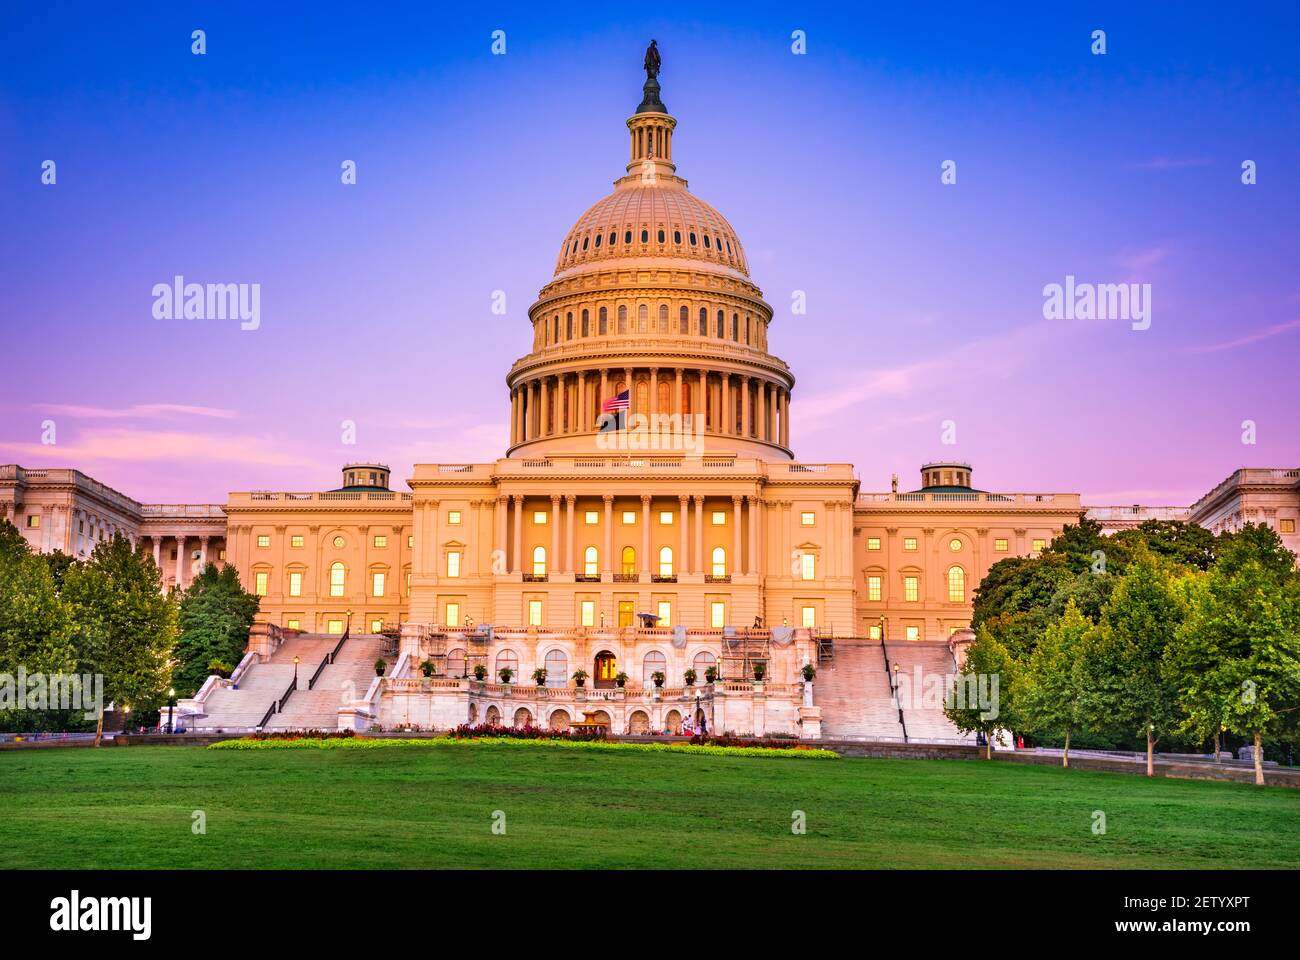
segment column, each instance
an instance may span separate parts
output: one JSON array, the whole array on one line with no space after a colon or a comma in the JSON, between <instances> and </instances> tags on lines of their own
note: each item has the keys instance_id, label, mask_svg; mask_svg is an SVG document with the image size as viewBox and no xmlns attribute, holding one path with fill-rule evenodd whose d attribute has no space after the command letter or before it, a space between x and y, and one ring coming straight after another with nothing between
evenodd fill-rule
<instances>
[{"instance_id":1,"label":"column","mask_svg":"<svg viewBox=\"0 0 1300 960\"><path fill-rule=\"evenodd\" d=\"M176 536L177 546L176 571L176 584L178 588L184 586L185 548L186 535L182 534Z\"/></svg>"},{"instance_id":2,"label":"column","mask_svg":"<svg viewBox=\"0 0 1300 960\"><path fill-rule=\"evenodd\" d=\"M541 381L540 378L531 381L528 401L529 439L537 439L541 434L541 411L540 407Z\"/></svg>"},{"instance_id":3,"label":"column","mask_svg":"<svg viewBox=\"0 0 1300 960\"><path fill-rule=\"evenodd\" d=\"M560 506L561 494L551 494L551 511L552 541L547 573L558 571L560 566Z\"/></svg>"},{"instance_id":4,"label":"column","mask_svg":"<svg viewBox=\"0 0 1300 960\"><path fill-rule=\"evenodd\" d=\"M650 518L651 496L647 494L641 494L642 510L642 557L640 568L643 578L647 578L653 569L650 559L651 542L650 533Z\"/></svg>"},{"instance_id":5,"label":"column","mask_svg":"<svg viewBox=\"0 0 1300 960\"><path fill-rule=\"evenodd\" d=\"M570 494L565 497L567 507L565 563L564 572L571 573L575 571L574 564L574 533L575 511L575 495Z\"/></svg>"},{"instance_id":6,"label":"column","mask_svg":"<svg viewBox=\"0 0 1300 960\"><path fill-rule=\"evenodd\" d=\"M631 415L635 412L640 412L635 410L635 387L633 381L633 372L632 368L624 368L625 383L628 394L629 406L624 417L624 425L630 422Z\"/></svg>"},{"instance_id":7,"label":"column","mask_svg":"<svg viewBox=\"0 0 1300 960\"><path fill-rule=\"evenodd\" d=\"M153 557L155 565L161 569L160 560L160 555L161 539L157 534L153 534L151 537L153 544Z\"/></svg>"},{"instance_id":8,"label":"column","mask_svg":"<svg viewBox=\"0 0 1300 960\"><path fill-rule=\"evenodd\" d=\"M781 410L780 411L780 428L781 446L789 448L789 404L790 396L788 390L783 389L780 393Z\"/></svg>"},{"instance_id":9,"label":"column","mask_svg":"<svg viewBox=\"0 0 1300 960\"><path fill-rule=\"evenodd\" d=\"M578 373L578 408L576 422L578 432L586 432L589 428L588 422L589 406L587 395L587 375L583 373Z\"/></svg>"},{"instance_id":10,"label":"column","mask_svg":"<svg viewBox=\"0 0 1300 960\"><path fill-rule=\"evenodd\" d=\"M614 497L611 493L602 495L604 507L603 539L604 547L602 553L602 577L605 582L609 582L612 574L612 509Z\"/></svg>"},{"instance_id":11,"label":"column","mask_svg":"<svg viewBox=\"0 0 1300 960\"><path fill-rule=\"evenodd\" d=\"M205 569L208 561L208 551L210 536L200 536L200 561L201 569Z\"/></svg>"},{"instance_id":12,"label":"column","mask_svg":"<svg viewBox=\"0 0 1300 960\"><path fill-rule=\"evenodd\" d=\"M514 504L514 523L513 546L510 570L512 574L520 574L522 570L522 522L524 507L524 496L515 493L511 498Z\"/></svg>"},{"instance_id":13,"label":"column","mask_svg":"<svg viewBox=\"0 0 1300 960\"><path fill-rule=\"evenodd\" d=\"M706 568L703 547L703 518L704 496L695 494L695 564L693 572L702 574Z\"/></svg>"},{"instance_id":14,"label":"column","mask_svg":"<svg viewBox=\"0 0 1300 960\"><path fill-rule=\"evenodd\" d=\"M539 417L539 424L538 435L543 437L549 435L549 377L541 377L540 382Z\"/></svg>"},{"instance_id":15,"label":"column","mask_svg":"<svg viewBox=\"0 0 1300 960\"><path fill-rule=\"evenodd\" d=\"M602 368L600 372L600 391L598 399L601 405L609 398L608 387L608 374L609 372L607 368Z\"/></svg>"},{"instance_id":16,"label":"column","mask_svg":"<svg viewBox=\"0 0 1300 960\"><path fill-rule=\"evenodd\" d=\"M768 400L769 438L770 442L775 443L778 441L777 400L777 395L779 388L776 384L772 384L769 389Z\"/></svg>"},{"instance_id":17,"label":"column","mask_svg":"<svg viewBox=\"0 0 1300 960\"><path fill-rule=\"evenodd\" d=\"M767 384L765 380L759 379L757 387L757 391L755 417L757 421L757 435L760 440L767 441L769 436L766 417L767 397Z\"/></svg>"},{"instance_id":18,"label":"column","mask_svg":"<svg viewBox=\"0 0 1300 960\"><path fill-rule=\"evenodd\" d=\"M503 561L507 561L509 556L508 531L508 517L509 499L503 495L499 495L496 499L496 537L494 545L494 553L498 550ZM494 575L507 568L508 564L504 562L499 565L494 562L491 571Z\"/></svg>"},{"instance_id":19,"label":"column","mask_svg":"<svg viewBox=\"0 0 1300 960\"><path fill-rule=\"evenodd\" d=\"M750 437L751 432L750 419L750 378L743 376L740 380L740 388L742 392L742 435L747 438Z\"/></svg>"},{"instance_id":20,"label":"column","mask_svg":"<svg viewBox=\"0 0 1300 960\"><path fill-rule=\"evenodd\" d=\"M733 495L733 537L734 545L731 564L731 573L741 573L742 562L741 561L742 541L741 522L743 497L739 495Z\"/></svg>"},{"instance_id":21,"label":"column","mask_svg":"<svg viewBox=\"0 0 1300 960\"><path fill-rule=\"evenodd\" d=\"M750 496L749 501L749 535L748 572L752 574L759 573L758 556L758 534L759 502L756 497Z\"/></svg>"},{"instance_id":22,"label":"column","mask_svg":"<svg viewBox=\"0 0 1300 960\"><path fill-rule=\"evenodd\" d=\"M682 433L686 432L685 415L685 409L682 401L683 369L679 367L674 369L674 379L673 394L670 406L670 413L676 413L680 415Z\"/></svg>"},{"instance_id":23,"label":"column","mask_svg":"<svg viewBox=\"0 0 1300 960\"><path fill-rule=\"evenodd\" d=\"M688 509L689 497L685 495L679 495L679 506L678 521L680 525L679 548L679 554L674 568L677 573L682 574L687 572L691 569L688 562L689 554L688 525Z\"/></svg>"},{"instance_id":24,"label":"column","mask_svg":"<svg viewBox=\"0 0 1300 960\"><path fill-rule=\"evenodd\" d=\"M732 425L731 406L729 402L729 386L730 374L721 372L720 391L720 428L718 432L728 436L732 431Z\"/></svg>"},{"instance_id":25,"label":"column","mask_svg":"<svg viewBox=\"0 0 1300 960\"><path fill-rule=\"evenodd\" d=\"M658 367L652 367L650 371L650 385L649 389L650 403L650 412L651 424L655 424L655 419L659 413L658 406Z\"/></svg>"}]
</instances>

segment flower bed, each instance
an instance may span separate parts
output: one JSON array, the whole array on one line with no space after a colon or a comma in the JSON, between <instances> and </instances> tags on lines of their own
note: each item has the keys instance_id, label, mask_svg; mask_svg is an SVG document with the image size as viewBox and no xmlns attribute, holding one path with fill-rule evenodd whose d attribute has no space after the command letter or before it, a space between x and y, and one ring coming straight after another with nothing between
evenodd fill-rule
<instances>
[{"instance_id":1,"label":"flower bed","mask_svg":"<svg viewBox=\"0 0 1300 960\"><path fill-rule=\"evenodd\" d=\"M471 725L463 724L451 730L448 736L457 739L480 739L484 738L530 740L560 740L581 742L604 739L606 734L597 730L585 731L558 730L527 725L520 727L511 727L488 724Z\"/></svg>"},{"instance_id":2,"label":"flower bed","mask_svg":"<svg viewBox=\"0 0 1300 960\"><path fill-rule=\"evenodd\" d=\"M450 737L431 739L372 738L361 737L339 738L257 739L247 738L222 741L210 745L207 749L241 750L292 749L379 749L393 747L443 748L470 745L528 749L532 748L621 751L649 753L674 753L717 756L782 757L806 759L839 759L839 755L829 750L806 747L784 747L723 746L681 743L623 743L605 740L550 739L524 739L489 736L482 738L460 738Z\"/></svg>"}]
</instances>

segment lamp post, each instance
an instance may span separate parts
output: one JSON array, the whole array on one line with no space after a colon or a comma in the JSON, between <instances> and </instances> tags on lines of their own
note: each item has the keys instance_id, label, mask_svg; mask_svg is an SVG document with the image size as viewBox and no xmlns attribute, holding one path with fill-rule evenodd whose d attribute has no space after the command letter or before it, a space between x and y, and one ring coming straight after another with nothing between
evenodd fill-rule
<instances>
[{"instance_id":1,"label":"lamp post","mask_svg":"<svg viewBox=\"0 0 1300 960\"><path fill-rule=\"evenodd\" d=\"M175 694L174 688L169 688L168 693L168 715L167 734L173 733L174 727L174 716Z\"/></svg>"},{"instance_id":2,"label":"lamp post","mask_svg":"<svg viewBox=\"0 0 1300 960\"><path fill-rule=\"evenodd\" d=\"M296 690L298 681L298 667L300 660L299 656L295 655L293 658L294 671L293 686Z\"/></svg>"},{"instance_id":3,"label":"lamp post","mask_svg":"<svg viewBox=\"0 0 1300 960\"><path fill-rule=\"evenodd\" d=\"M351 619L353 615L353 611L349 608L346 612L346 617L347 619L345 631L346 634L350 635Z\"/></svg>"}]
</instances>

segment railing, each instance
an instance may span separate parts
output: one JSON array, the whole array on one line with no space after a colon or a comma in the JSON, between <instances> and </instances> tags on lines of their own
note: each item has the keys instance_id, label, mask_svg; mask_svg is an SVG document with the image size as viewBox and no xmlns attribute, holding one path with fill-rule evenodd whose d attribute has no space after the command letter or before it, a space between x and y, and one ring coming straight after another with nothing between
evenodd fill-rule
<instances>
[{"instance_id":1,"label":"railing","mask_svg":"<svg viewBox=\"0 0 1300 960\"><path fill-rule=\"evenodd\" d=\"M336 646L323 659L310 679L308 686L309 690L314 688L314 685L327 666L335 662L338 654L349 637L350 628L344 630L344 632Z\"/></svg>"},{"instance_id":2,"label":"railing","mask_svg":"<svg viewBox=\"0 0 1300 960\"><path fill-rule=\"evenodd\" d=\"M411 501L412 493L386 491L364 492L288 492L252 491L230 493L229 503L236 504L251 502L319 502L342 501L390 501L394 499Z\"/></svg>"},{"instance_id":3,"label":"railing","mask_svg":"<svg viewBox=\"0 0 1300 960\"><path fill-rule=\"evenodd\" d=\"M615 573L613 576L613 583L640 583L640 575L636 573L629 574L625 573Z\"/></svg>"},{"instance_id":4,"label":"railing","mask_svg":"<svg viewBox=\"0 0 1300 960\"><path fill-rule=\"evenodd\" d=\"M885 670L890 688L892 700L897 708L900 727L903 732L903 742L908 742L908 738L903 710L898 694L894 676L889 659L884 637L882 632L880 643Z\"/></svg>"},{"instance_id":5,"label":"railing","mask_svg":"<svg viewBox=\"0 0 1300 960\"><path fill-rule=\"evenodd\" d=\"M707 584L722 584L731 583L731 575L706 575L703 581Z\"/></svg>"},{"instance_id":6,"label":"railing","mask_svg":"<svg viewBox=\"0 0 1300 960\"><path fill-rule=\"evenodd\" d=\"M548 581L548 574L522 574L522 581L526 583L543 583Z\"/></svg>"},{"instance_id":7,"label":"railing","mask_svg":"<svg viewBox=\"0 0 1300 960\"><path fill-rule=\"evenodd\" d=\"M1079 505L1079 494L1019 493L1006 494L975 492L936 492L918 492L861 493L856 502L861 505L893 503L934 503L953 502L1003 504L1057 503L1066 508Z\"/></svg>"}]
</instances>

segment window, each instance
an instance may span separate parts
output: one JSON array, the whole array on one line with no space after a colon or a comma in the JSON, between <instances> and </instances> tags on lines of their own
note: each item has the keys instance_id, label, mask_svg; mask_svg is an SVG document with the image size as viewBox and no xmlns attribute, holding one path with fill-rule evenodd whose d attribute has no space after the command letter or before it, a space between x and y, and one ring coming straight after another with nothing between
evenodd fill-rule
<instances>
[{"instance_id":1,"label":"window","mask_svg":"<svg viewBox=\"0 0 1300 960\"><path fill-rule=\"evenodd\" d=\"M800 558L801 580L811 580L815 579L815 555L808 553L803 553Z\"/></svg>"},{"instance_id":2,"label":"window","mask_svg":"<svg viewBox=\"0 0 1300 960\"><path fill-rule=\"evenodd\" d=\"M383 632L384 623L384 619L372 619L370 622L370 632L373 634L377 634Z\"/></svg>"},{"instance_id":3,"label":"window","mask_svg":"<svg viewBox=\"0 0 1300 960\"><path fill-rule=\"evenodd\" d=\"M330 588L329 592L331 597L341 597L345 595L345 586L346 570L345 566L340 560L330 566Z\"/></svg>"},{"instance_id":4,"label":"window","mask_svg":"<svg viewBox=\"0 0 1300 960\"><path fill-rule=\"evenodd\" d=\"M717 526L725 525L726 521L726 513L722 511L713 511L711 514L711 524Z\"/></svg>"},{"instance_id":5,"label":"window","mask_svg":"<svg viewBox=\"0 0 1300 960\"><path fill-rule=\"evenodd\" d=\"M255 594L260 597L266 596L268 591L268 584L269 574L265 571L258 571L255 575Z\"/></svg>"},{"instance_id":6,"label":"window","mask_svg":"<svg viewBox=\"0 0 1300 960\"><path fill-rule=\"evenodd\" d=\"M584 521L586 525L598 525L599 521L599 516L597 511L586 511L584 514Z\"/></svg>"},{"instance_id":7,"label":"window","mask_svg":"<svg viewBox=\"0 0 1300 960\"><path fill-rule=\"evenodd\" d=\"M373 546L376 548L385 548L387 545L387 535L376 535L373 539Z\"/></svg>"},{"instance_id":8,"label":"window","mask_svg":"<svg viewBox=\"0 0 1300 960\"><path fill-rule=\"evenodd\" d=\"M965 580L965 571L959 566L955 565L949 568L947 576L948 582L948 602L964 603L966 599Z\"/></svg>"},{"instance_id":9,"label":"window","mask_svg":"<svg viewBox=\"0 0 1300 960\"><path fill-rule=\"evenodd\" d=\"M689 308L683 305L679 309L679 334L689 334L690 325L689 318Z\"/></svg>"},{"instance_id":10,"label":"window","mask_svg":"<svg viewBox=\"0 0 1300 960\"><path fill-rule=\"evenodd\" d=\"M36 514L27 515L26 522L26 526L30 529L40 528L40 515Z\"/></svg>"},{"instance_id":11,"label":"window","mask_svg":"<svg viewBox=\"0 0 1300 960\"><path fill-rule=\"evenodd\" d=\"M633 625L634 615L634 605L633 601L620 600L618 603L618 627L628 627ZM599 661L603 664L607 661Z\"/></svg>"},{"instance_id":12,"label":"window","mask_svg":"<svg viewBox=\"0 0 1300 960\"><path fill-rule=\"evenodd\" d=\"M658 626L663 627L672 627L671 614L671 601L662 600L657 603Z\"/></svg>"},{"instance_id":13,"label":"window","mask_svg":"<svg viewBox=\"0 0 1300 960\"><path fill-rule=\"evenodd\" d=\"M598 552L596 546L587 546L584 551L584 575L589 576L595 576L599 575L598 560Z\"/></svg>"},{"instance_id":14,"label":"window","mask_svg":"<svg viewBox=\"0 0 1300 960\"><path fill-rule=\"evenodd\" d=\"M904 599L908 602L916 602L919 598L919 581L917 577L913 576L908 576L904 578Z\"/></svg>"},{"instance_id":15,"label":"window","mask_svg":"<svg viewBox=\"0 0 1300 960\"><path fill-rule=\"evenodd\" d=\"M706 651L700 651L694 658L692 665L696 672L699 681L704 681L708 668L715 666L717 661L716 657L712 652Z\"/></svg>"},{"instance_id":16,"label":"window","mask_svg":"<svg viewBox=\"0 0 1300 960\"><path fill-rule=\"evenodd\" d=\"M867 577L868 600L873 601L880 601L882 597L882 578L878 575L872 575Z\"/></svg>"},{"instance_id":17,"label":"window","mask_svg":"<svg viewBox=\"0 0 1300 960\"><path fill-rule=\"evenodd\" d=\"M657 241L662 244L666 241L665 232L662 228L657 231Z\"/></svg>"},{"instance_id":18,"label":"window","mask_svg":"<svg viewBox=\"0 0 1300 960\"><path fill-rule=\"evenodd\" d=\"M288 619L285 625L287 629L296 630L300 629L300 619Z\"/></svg>"},{"instance_id":19,"label":"window","mask_svg":"<svg viewBox=\"0 0 1300 960\"><path fill-rule=\"evenodd\" d=\"M625 304L618 307L617 333L627 333L627 308ZM631 235L629 231L626 242L631 243Z\"/></svg>"},{"instance_id":20,"label":"window","mask_svg":"<svg viewBox=\"0 0 1300 960\"><path fill-rule=\"evenodd\" d=\"M716 577L722 577L727 575L726 556L726 552L724 548L720 546L714 548L712 552L712 575Z\"/></svg>"},{"instance_id":21,"label":"window","mask_svg":"<svg viewBox=\"0 0 1300 960\"><path fill-rule=\"evenodd\" d=\"M534 548L532 556L533 575L538 576L545 576L547 571L546 566L546 548L540 545Z\"/></svg>"},{"instance_id":22,"label":"window","mask_svg":"<svg viewBox=\"0 0 1300 960\"><path fill-rule=\"evenodd\" d=\"M332 619L327 622L327 632L332 635L341 635L344 631L344 621L340 619Z\"/></svg>"},{"instance_id":23,"label":"window","mask_svg":"<svg viewBox=\"0 0 1300 960\"><path fill-rule=\"evenodd\" d=\"M725 603L721 601L712 601L710 604L710 627L714 629L724 628L725 624Z\"/></svg>"},{"instance_id":24,"label":"window","mask_svg":"<svg viewBox=\"0 0 1300 960\"><path fill-rule=\"evenodd\" d=\"M414 539L413 535L408 535L407 540L407 544L406 544L408 548L413 548Z\"/></svg>"},{"instance_id":25,"label":"window","mask_svg":"<svg viewBox=\"0 0 1300 960\"><path fill-rule=\"evenodd\" d=\"M608 333L608 312L607 307L601 306L598 312L598 335L603 336ZM611 244L614 240L615 234L611 234Z\"/></svg>"},{"instance_id":26,"label":"window","mask_svg":"<svg viewBox=\"0 0 1300 960\"><path fill-rule=\"evenodd\" d=\"M1280 533L1287 534L1294 534L1296 531L1296 521L1292 518L1282 518L1280 521Z\"/></svg>"},{"instance_id":27,"label":"window","mask_svg":"<svg viewBox=\"0 0 1300 960\"><path fill-rule=\"evenodd\" d=\"M333 546L336 548L341 548L345 545L345 541L344 537L340 536L335 536L332 541Z\"/></svg>"},{"instance_id":28,"label":"window","mask_svg":"<svg viewBox=\"0 0 1300 960\"><path fill-rule=\"evenodd\" d=\"M868 633L869 639L877 641L881 639L881 626L878 624L868 627Z\"/></svg>"},{"instance_id":29,"label":"window","mask_svg":"<svg viewBox=\"0 0 1300 960\"><path fill-rule=\"evenodd\" d=\"M460 525L462 522L462 518L461 511L455 510L448 512L447 519L447 523L450 525Z\"/></svg>"},{"instance_id":30,"label":"window","mask_svg":"<svg viewBox=\"0 0 1300 960\"><path fill-rule=\"evenodd\" d=\"M814 526L816 521L816 516L814 512L801 512L801 516L800 521L802 526Z\"/></svg>"},{"instance_id":31,"label":"window","mask_svg":"<svg viewBox=\"0 0 1300 960\"><path fill-rule=\"evenodd\" d=\"M917 551L917 539L909 537L904 539L903 548L906 551Z\"/></svg>"},{"instance_id":32,"label":"window","mask_svg":"<svg viewBox=\"0 0 1300 960\"><path fill-rule=\"evenodd\" d=\"M533 521L535 525L546 525L548 521L548 514L544 511L535 511L533 517Z\"/></svg>"},{"instance_id":33,"label":"window","mask_svg":"<svg viewBox=\"0 0 1300 960\"><path fill-rule=\"evenodd\" d=\"M816 614L814 606L804 606L802 609L802 627L807 628L812 628L816 626Z\"/></svg>"},{"instance_id":34,"label":"window","mask_svg":"<svg viewBox=\"0 0 1300 960\"><path fill-rule=\"evenodd\" d=\"M458 551L450 551L447 555L447 577L452 578L456 578L460 577L461 561L461 553Z\"/></svg>"},{"instance_id":35,"label":"window","mask_svg":"<svg viewBox=\"0 0 1300 960\"><path fill-rule=\"evenodd\" d=\"M962 541L956 538L952 538L949 543L950 552L960 552L962 548Z\"/></svg>"},{"instance_id":36,"label":"window","mask_svg":"<svg viewBox=\"0 0 1300 960\"><path fill-rule=\"evenodd\" d=\"M257 540L257 546L260 548L268 548L270 545L270 535L258 535Z\"/></svg>"},{"instance_id":37,"label":"window","mask_svg":"<svg viewBox=\"0 0 1300 960\"><path fill-rule=\"evenodd\" d=\"M636 564L636 553L634 548L630 546L625 546L621 553L621 566L622 574L626 576L634 575L637 573Z\"/></svg>"},{"instance_id":38,"label":"window","mask_svg":"<svg viewBox=\"0 0 1300 960\"><path fill-rule=\"evenodd\" d=\"M304 537L301 535L293 535L291 538L291 548L300 548L304 547Z\"/></svg>"},{"instance_id":39,"label":"window","mask_svg":"<svg viewBox=\"0 0 1300 960\"><path fill-rule=\"evenodd\" d=\"M636 513L633 511L622 511L622 525L635 525L636 521Z\"/></svg>"},{"instance_id":40,"label":"window","mask_svg":"<svg viewBox=\"0 0 1300 960\"><path fill-rule=\"evenodd\" d=\"M647 332L648 328L648 307L645 303L638 306L638 332Z\"/></svg>"},{"instance_id":41,"label":"window","mask_svg":"<svg viewBox=\"0 0 1300 960\"><path fill-rule=\"evenodd\" d=\"M528 601L528 622L529 626L538 627L542 626L542 601L538 599L533 599Z\"/></svg>"},{"instance_id":42,"label":"window","mask_svg":"<svg viewBox=\"0 0 1300 960\"><path fill-rule=\"evenodd\" d=\"M519 674L519 662L517 654L512 649L504 649L498 653L496 661L496 676L499 677L500 673L503 669L509 669L512 673L514 679L517 679Z\"/></svg>"},{"instance_id":43,"label":"window","mask_svg":"<svg viewBox=\"0 0 1300 960\"><path fill-rule=\"evenodd\" d=\"M304 575L299 571L292 571L289 575L289 595L294 597L301 596L302 576Z\"/></svg>"},{"instance_id":44,"label":"window","mask_svg":"<svg viewBox=\"0 0 1300 960\"><path fill-rule=\"evenodd\" d=\"M376 571L372 573L372 595L376 597L383 597L385 594L385 586L386 574L381 571Z\"/></svg>"},{"instance_id":45,"label":"window","mask_svg":"<svg viewBox=\"0 0 1300 960\"><path fill-rule=\"evenodd\" d=\"M591 627L595 625L595 601L585 600L581 602L581 611L580 618L581 626L587 627ZM550 680L549 671L548 673L548 686Z\"/></svg>"},{"instance_id":46,"label":"window","mask_svg":"<svg viewBox=\"0 0 1300 960\"><path fill-rule=\"evenodd\" d=\"M905 627L905 636L908 641L918 641L920 638L920 628L914 625Z\"/></svg>"},{"instance_id":47,"label":"window","mask_svg":"<svg viewBox=\"0 0 1300 960\"><path fill-rule=\"evenodd\" d=\"M875 537L870 537L867 541L867 550L877 551L880 550L881 542L879 538Z\"/></svg>"},{"instance_id":48,"label":"window","mask_svg":"<svg viewBox=\"0 0 1300 960\"><path fill-rule=\"evenodd\" d=\"M660 549L659 556L659 575L663 577L669 577L673 576L673 553L670 547L665 546Z\"/></svg>"},{"instance_id":49,"label":"window","mask_svg":"<svg viewBox=\"0 0 1300 960\"><path fill-rule=\"evenodd\" d=\"M659 513L659 521L661 525L672 525L674 516L672 512L668 511L664 511Z\"/></svg>"},{"instance_id":50,"label":"window","mask_svg":"<svg viewBox=\"0 0 1300 960\"><path fill-rule=\"evenodd\" d=\"M643 676L642 681L644 685L649 686L653 684L653 673L658 672L667 673L667 659L663 653L658 651L652 651L647 653L643 661Z\"/></svg>"},{"instance_id":51,"label":"window","mask_svg":"<svg viewBox=\"0 0 1300 960\"><path fill-rule=\"evenodd\" d=\"M1047 544L1047 540L1040 538L1035 538L1032 542L1032 547L1033 551L1038 552L1044 550Z\"/></svg>"},{"instance_id":52,"label":"window","mask_svg":"<svg viewBox=\"0 0 1300 960\"><path fill-rule=\"evenodd\" d=\"M545 656L544 667L547 673L546 682L547 687L566 687L568 681L567 654L562 650L550 650Z\"/></svg>"},{"instance_id":53,"label":"window","mask_svg":"<svg viewBox=\"0 0 1300 960\"><path fill-rule=\"evenodd\" d=\"M996 538L994 544L995 551L1000 552L1008 552L1008 540L1005 538Z\"/></svg>"},{"instance_id":54,"label":"window","mask_svg":"<svg viewBox=\"0 0 1300 960\"><path fill-rule=\"evenodd\" d=\"M456 602L448 602L445 607L445 625L449 627L460 627L460 605Z\"/></svg>"},{"instance_id":55,"label":"window","mask_svg":"<svg viewBox=\"0 0 1300 960\"><path fill-rule=\"evenodd\" d=\"M658 332L663 333L668 333L669 310L667 304L661 304L659 308L658 317Z\"/></svg>"}]
</instances>

